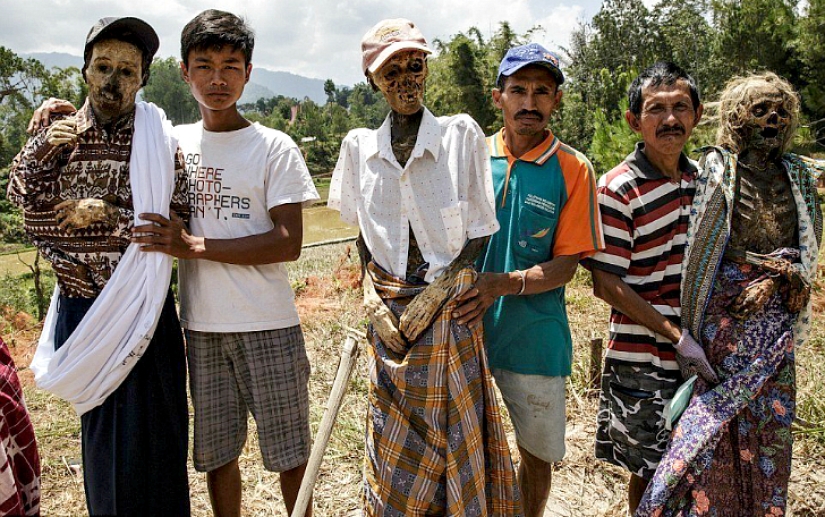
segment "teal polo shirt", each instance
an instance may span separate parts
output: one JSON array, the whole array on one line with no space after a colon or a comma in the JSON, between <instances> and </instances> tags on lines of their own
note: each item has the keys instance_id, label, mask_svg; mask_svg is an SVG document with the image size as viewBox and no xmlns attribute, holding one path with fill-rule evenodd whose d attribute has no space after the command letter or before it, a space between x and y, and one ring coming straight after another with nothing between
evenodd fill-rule
<instances>
[{"instance_id":1,"label":"teal polo shirt","mask_svg":"<svg viewBox=\"0 0 825 517\"><path fill-rule=\"evenodd\" d=\"M507 272L526 269L561 255L589 256L604 247L595 189L595 177L589 161L581 154L562 143L550 131L542 143L518 159L511 155L504 142L502 130L487 139L490 153L498 222L502 228L492 236L485 251L478 261L478 270L484 272ZM517 373L550 376L567 376L571 374L572 356L572 342L566 310L564 286L544 293L524 296L502 296L488 309L484 319L485 340L491 367L509 370Z\"/></svg>"}]
</instances>

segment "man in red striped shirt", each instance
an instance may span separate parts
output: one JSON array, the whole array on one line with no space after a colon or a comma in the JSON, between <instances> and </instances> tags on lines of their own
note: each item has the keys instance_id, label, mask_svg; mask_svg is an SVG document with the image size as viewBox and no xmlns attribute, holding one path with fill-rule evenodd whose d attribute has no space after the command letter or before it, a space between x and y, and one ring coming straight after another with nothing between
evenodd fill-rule
<instances>
[{"instance_id":1,"label":"man in red striped shirt","mask_svg":"<svg viewBox=\"0 0 825 517\"><path fill-rule=\"evenodd\" d=\"M642 140L623 162L600 178L597 189L606 247L586 262L593 275L595 295L611 305L610 334L603 375L596 441L596 457L630 470L629 509L633 513L666 447L669 433L665 428L664 409L682 380L677 359L677 347L686 358L695 357L700 364L704 356L699 346L681 339L680 316L680 280L690 209L695 188L696 165L682 151L703 110L695 82L683 69L671 63L660 62L643 71L629 87L629 109L625 114L626 121Z\"/></svg>"}]
</instances>

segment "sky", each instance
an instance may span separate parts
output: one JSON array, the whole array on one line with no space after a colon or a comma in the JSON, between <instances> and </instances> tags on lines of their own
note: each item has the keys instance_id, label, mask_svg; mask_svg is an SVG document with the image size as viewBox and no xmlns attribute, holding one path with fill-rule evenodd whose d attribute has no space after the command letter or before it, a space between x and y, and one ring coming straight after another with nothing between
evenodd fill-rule
<instances>
[{"instance_id":1,"label":"sky","mask_svg":"<svg viewBox=\"0 0 825 517\"><path fill-rule=\"evenodd\" d=\"M217 8L245 16L257 35L252 65L320 79L331 79L338 85L350 85L364 80L360 66L360 40L364 33L381 19L401 17L411 19L429 41L435 38L446 39L475 25L487 39L495 32L502 21L507 21L519 35L538 24L545 30L537 33L533 39L553 51L567 44L571 33L582 21L588 21L598 12L601 0L265 0L207 2L202 0L29 0L0 0L0 44L19 54L35 52L62 52L81 56L86 34L97 19L107 16L135 16L148 22L157 32L161 41L158 57L179 56L180 31L189 20L204 9Z\"/></svg>"}]
</instances>

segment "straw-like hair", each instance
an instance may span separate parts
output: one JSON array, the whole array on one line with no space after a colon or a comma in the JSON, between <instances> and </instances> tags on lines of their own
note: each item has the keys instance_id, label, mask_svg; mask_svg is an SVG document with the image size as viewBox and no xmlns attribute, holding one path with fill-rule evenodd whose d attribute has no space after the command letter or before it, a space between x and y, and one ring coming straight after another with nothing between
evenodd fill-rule
<instances>
[{"instance_id":1,"label":"straw-like hair","mask_svg":"<svg viewBox=\"0 0 825 517\"><path fill-rule=\"evenodd\" d=\"M774 95L778 93L784 101L785 108L790 114L790 124L783 136L782 151L786 152L790 147L799 123L799 110L800 104L799 97L791 84L774 73L766 72L742 77L735 77L728 82L720 97L719 110L720 125L717 134L717 144L737 154L744 146L744 128L750 116L750 110L754 102L768 95Z\"/></svg>"}]
</instances>

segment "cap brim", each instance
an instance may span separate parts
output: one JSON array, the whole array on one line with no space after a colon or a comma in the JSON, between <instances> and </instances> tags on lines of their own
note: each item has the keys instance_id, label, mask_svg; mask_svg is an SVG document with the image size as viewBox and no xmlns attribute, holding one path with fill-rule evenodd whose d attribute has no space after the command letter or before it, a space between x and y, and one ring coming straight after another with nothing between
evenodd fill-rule
<instances>
[{"instance_id":1,"label":"cap brim","mask_svg":"<svg viewBox=\"0 0 825 517\"><path fill-rule=\"evenodd\" d=\"M558 86L564 83L564 76L560 69L542 61L536 61L530 62L521 63L510 70L506 73L500 73L497 78L497 83L499 83L502 76L508 77L527 66L541 66L549 70L553 74Z\"/></svg>"},{"instance_id":2,"label":"cap brim","mask_svg":"<svg viewBox=\"0 0 825 517\"><path fill-rule=\"evenodd\" d=\"M393 43L383 50L377 56L367 69L367 73L374 73L394 54L404 50L419 50L429 54L432 52L427 46L416 42L408 41L402 41Z\"/></svg>"},{"instance_id":3,"label":"cap brim","mask_svg":"<svg viewBox=\"0 0 825 517\"><path fill-rule=\"evenodd\" d=\"M126 29L137 35L144 43L149 54L153 57L159 48L159 37L153 28L147 23L139 18L129 17L123 17L112 22L102 29L87 45L95 43L106 38L115 31Z\"/></svg>"}]
</instances>

